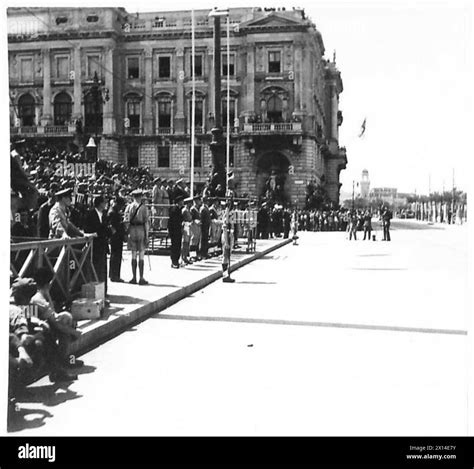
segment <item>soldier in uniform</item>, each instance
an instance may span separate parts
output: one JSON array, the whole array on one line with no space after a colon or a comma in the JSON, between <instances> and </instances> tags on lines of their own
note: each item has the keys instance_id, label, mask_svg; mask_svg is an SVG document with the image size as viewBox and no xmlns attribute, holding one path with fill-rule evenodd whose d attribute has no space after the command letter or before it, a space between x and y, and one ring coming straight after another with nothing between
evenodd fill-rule
<instances>
[{"instance_id":1,"label":"soldier in uniform","mask_svg":"<svg viewBox=\"0 0 474 469\"><path fill-rule=\"evenodd\" d=\"M38 212L37 223L37 233L38 237L43 238L48 238L49 234L49 215L50 211L54 204L56 200L55 195L59 188L56 183L52 183L49 189L48 194L48 200L41 205Z\"/></svg>"},{"instance_id":2,"label":"soldier in uniform","mask_svg":"<svg viewBox=\"0 0 474 469\"><path fill-rule=\"evenodd\" d=\"M200 208L201 230L200 256L205 259L209 257L208 251L209 247L209 240L211 220L210 212L209 208L207 204L208 198L203 198L203 202Z\"/></svg>"},{"instance_id":3,"label":"soldier in uniform","mask_svg":"<svg viewBox=\"0 0 474 469\"><path fill-rule=\"evenodd\" d=\"M181 256L182 260L185 265L194 263L189 257L190 252L191 232L192 216L190 211L193 198L188 197L184 199L184 205L182 209L183 230L182 233L182 245ZM176 194L175 199L179 196ZM179 197L183 197L180 194Z\"/></svg>"},{"instance_id":4,"label":"soldier in uniform","mask_svg":"<svg viewBox=\"0 0 474 469\"><path fill-rule=\"evenodd\" d=\"M392 213L390 209L386 206L385 205L382 209L382 214L383 236L383 241L391 241L390 234L390 222L392 218Z\"/></svg>"},{"instance_id":5,"label":"soldier in uniform","mask_svg":"<svg viewBox=\"0 0 474 469\"><path fill-rule=\"evenodd\" d=\"M129 283L133 284L137 284L136 273L138 264L140 278L138 284L145 285L149 283L144 279L144 261L145 251L148 245L149 223L149 217L148 210L142 198L143 194L142 190L136 189L131 194L134 199L127 207L125 211L125 221L128 227L128 247L132 255L131 263L133 276Z\"/></svg>"},{"instance_id":6,"label":"soldier in uniform","mask_svg":"<svg viewBox=\"0 0 474 469\"><path fill-rule=\"evenodd\" d=\"M201 196L193 196L193 204L190 211L192 219L191 230L190 251L196 251L195 260L202 260L199 252L199 248L201 240L201 221L200 216Z\"/></svg>"},{"instance_id":7,"label":"soldier in uniform","mask_svg":"<svg viewBox=\"0 0 474 469\"><path fill-rule=\"evenodd\" d=\"M158 178L154 179L153 183L152 194L152 206L151 211L154 218L153 223L153 229L158 230L160 229L160 221L162 221L158 218L161 214L160 211L160 207L155 206L163 204L162 193L160 189L161 184L161 180L158 176Z\"/></svg>"},{"instance_id":8,"label":"soldier in uniform","mask_svg":"<svg viewBox=\"0 0 474 469\"><path fill-rule=\"evenodd\" d=\"M232 247L234 244L233 221L233 200L231 196L227 201L225 209L222 218L222 246L223 254L222 259L223 281L225 283L231 283L235 282L235 279L231 278L230 273L231 253Z\"/></svg>"},{"instance_id":9,"label":"soldier in uniform","mask_svg":"<svg viewBox=\"0 0 474 469\"><path fill-rule=\"evenodd\" d=\"M72 190L70 189L60 191L56 192L56 202L51 209L49 215L49 238L62 238L79 237L84 236L84 233L69 220L70 214L69 208L72 203Z\"/></svg>"},{"instance_id":10,"label":"soldier in uniform","mask_svg":"<svg viewBox=\"0 0 474 469\"><path fill-rule=\"evenodd\" d=\"M212 246L211 249L211 255L217 255L218 245L220 241L221 237L221 226L220 213L219 200L215 198L212 205L209 210L210 218L210 241Z\"/></svg>"},{"instance_id":11,"label":"soldier in uniform","mask_svg":"<svg viewBox=\"0 0 474 469\"><path fill-rule=\"evenodd\" d=\"M168 231L171 243L171 251L170 255L172 264L171 268L179 268L179 260L181 253L183 222L182 210L183 204L183 197L179 195L175 198L173 205L169 208Z\"/></svg>"}]
</instances>

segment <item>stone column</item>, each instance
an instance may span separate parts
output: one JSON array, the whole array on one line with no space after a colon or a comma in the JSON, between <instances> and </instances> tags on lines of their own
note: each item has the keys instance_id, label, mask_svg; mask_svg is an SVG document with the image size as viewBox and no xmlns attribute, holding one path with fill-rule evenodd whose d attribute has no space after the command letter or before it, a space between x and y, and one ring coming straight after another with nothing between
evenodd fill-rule
<instances>
[{"instance_id":1,"label":"stone column","mask_svg":"<svg viewBox=\"0 0 474 469\"><path fill-rule=\"evenodd\" d=\"M82 73L81 64L81 51L80 46L78 43L74 48L73 52L74 56L73 59L74 81L74 98L73 117L72 115L73 120L81 119L84 125L84 120L82 114L82 100L81 77Z\"/></svg>"},{"instance_id":2,"label":"stone column","mask_svg":"<svg viewBox=\"0 0 474 469\"><path fill-rule=\"evenodd\" d=\"M184 67L184 51L182 47L178 47L176 51L176 61L177 83L177 90L176 101L177 105L176 114L174 121L174 127L176 133L185 133L184 110L184 74L185 76Z\"/></svg>"},{"instance_id":3,"label":"stone column","mask_svg":"<svg viewBox=\"0 0 474 469\"><path fill-rule=\"evenodd\" d=\"M107 47L105 51L105 70L104 72L105 76L104 93L106 87L109 91L109 99L103 106L103 134L111 134L115 133L116 128L116 124L114 114L114 96L113 89L114 85L113 80L113 76L112 74L114 70L113 55L113 47Z\"/></svg>"},{"instance_id":4,"label":"stone column","mask_svg":"<svg viewBox=\"0 0 474 469\"><path fill-rule=\"evenodd\" d=\"M145 59L144 57L145 65L144 69L145 73L145 89L144 108L144 112L142 118L143 133L147 134L153 134L153 121L152 98L152 80L153 72L152 68L153 62L153 56L151 47L145 50Z\"/></svg>"},{"instance_id":5,"label":"stone column","mask_svg":"<svg viewBox=\"0 0 474 469\"><path fill-rule=\"evenodd\" d=\"M338 98L337 94L336 85L334 81L330 86L331 100L331 136L334 140L338 141L338 124L337 120L338 108Z\"/></svg>"},{"instance_id":6,"label":"stone column","mask_svg":"<svg viewBox=\"0 0 474 469\"><path fill-rule=\"evenodd\" d=\"M246 85L246 91L245 100L242 106L242 115L244 118L255 114L255 49L254 45L248 45L246 52L246 75L245 79Z\"/></svg>"},{"instance_id":7,"label":"stone column","mask_svg":"<svg viewBox=\"0 0 474 469\"><path fill-rule=\"evenodd\" d=\"M300 43L295 43L295 47L294 51L295 55L294 62L295 67L294 68L294 89L295 95L294 99L295 107L294 111L299 113L302 109L301 101L302 97L301 95L302 93L302 49Z\"/></svg>"},{"instance_id":8,"label":"stone column","mask_svg":"<svg viewBox=\"0 0 474 469\"><path fill-rule=\"evenodd\" d=\"M41 120L41 125L45 126L52 123L52 118L51 89L51 70L50 49L44 49L43 52L43 114Z\"/></svg>"}]
</instances>

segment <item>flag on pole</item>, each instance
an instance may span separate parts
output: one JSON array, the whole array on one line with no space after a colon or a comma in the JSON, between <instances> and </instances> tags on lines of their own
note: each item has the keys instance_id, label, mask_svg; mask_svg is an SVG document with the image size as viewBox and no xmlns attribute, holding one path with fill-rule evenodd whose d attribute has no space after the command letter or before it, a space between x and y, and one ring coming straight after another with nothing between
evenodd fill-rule
<instances>
[{"instance_id":1,"label":"flag on pole","mask_svg":"<svg viewBox=\"0 0 474 469\"><path fill-rule=\"evenodd\" d=\"M359 136L359 138L363 136L365 132L366 128L366 118L364 118L364 120L361 126L361 130Z\"/></svg>"}]
</instances>

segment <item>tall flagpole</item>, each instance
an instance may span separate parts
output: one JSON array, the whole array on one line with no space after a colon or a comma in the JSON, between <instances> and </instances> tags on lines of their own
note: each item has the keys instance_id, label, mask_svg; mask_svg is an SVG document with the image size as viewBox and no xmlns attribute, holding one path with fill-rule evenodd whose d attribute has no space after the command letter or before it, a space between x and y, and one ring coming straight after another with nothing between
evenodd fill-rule
<instances>
[{"instance_id":1,"label":"tall flagpole","mask_svg":"<svg viewBox=\"0 0 474 469\"><path fill-rule=\"evenodd\" d=\"M226 189L229 190L229 185L230 157L230 15L227 18L227 121L226 130L227 134L226 143Z\"/></svg>"},{"instance_id":2,"label":"tall flagpole","mask_svg":"<svg viewBox=\"0 0 474 469\"><path fill-rule=\"evenodd\" d=\"M191 67L192 71L192 91L191 122L191 161L190 190L190 194L192 198L194 195L194 174L195 138L195 35L194 12L193 8L191 12L192 20L192 57L191 61L192 63Z\"/></svg>"}]
</instances>

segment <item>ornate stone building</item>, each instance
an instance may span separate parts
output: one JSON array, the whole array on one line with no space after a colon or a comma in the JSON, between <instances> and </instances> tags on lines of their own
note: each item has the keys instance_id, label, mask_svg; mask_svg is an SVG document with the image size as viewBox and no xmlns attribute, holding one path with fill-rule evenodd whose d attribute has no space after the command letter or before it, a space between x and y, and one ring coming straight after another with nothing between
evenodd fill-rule
<instances>
[{"instance_id":1,"label":"ornate stone building","mask_svg":"<svg viewBox=\"0 0 474 469\"><path fill-rule=\"evenodd\" d=\"M100 158L133 165L147 166L158 175L175 179L181 175L189 179L190 166L191 80L191 12L169 12L130 14L121 8L8 8L8 21L11 133L66 146L69 141L83 146L91 136L96 138ZM279 175L286 200L303 204L307 182L313 180L324 184L332 200L339 202L339 173L347 164L345 149L338 144L338 128L343 119L338 104L343 87L340 73L334 62L324 59L324 44L320 33L302 9L230 8L230 61L227 69L225 18L222 27L222 113L225 132L227 87L230 91L231 158L239 193L260 195L272 171ZM213 19L208 16L210 10L196 10L195 14L196 36L195 58L196 98L195 181L202 184L208 176L211 160L209 145L213 123ZM100 100L94 93L95 74L100 88Z\"/></svg>"}]
</instances>

